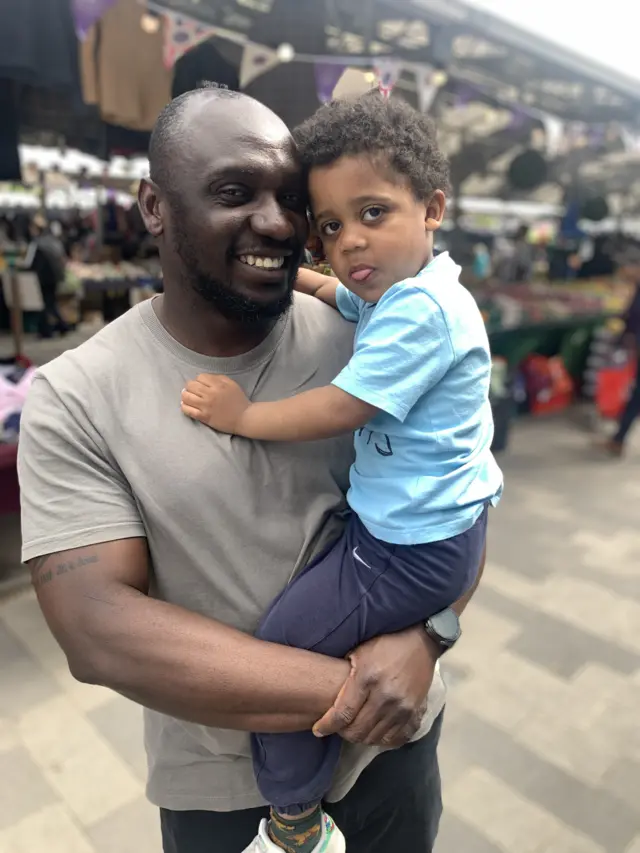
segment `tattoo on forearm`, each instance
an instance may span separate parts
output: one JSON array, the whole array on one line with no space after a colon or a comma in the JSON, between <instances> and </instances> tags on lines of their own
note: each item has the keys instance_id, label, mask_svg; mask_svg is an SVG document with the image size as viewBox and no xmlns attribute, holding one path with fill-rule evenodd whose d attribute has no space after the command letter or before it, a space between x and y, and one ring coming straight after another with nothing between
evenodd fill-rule
<instances>
[{"instance_id":1,"label":"tattoo on forearm","mask_svg":"<svg viewBox=\"0 0 640 853\"><path fill-rule=\"evenodd\" d=\"M96 555L89 555L68 560L60 561L60 555L55 554L36 558L29 562L33 586L38 589L50 583L57 577L99 562L99 557Z\"/></svg>"}]
</instances>

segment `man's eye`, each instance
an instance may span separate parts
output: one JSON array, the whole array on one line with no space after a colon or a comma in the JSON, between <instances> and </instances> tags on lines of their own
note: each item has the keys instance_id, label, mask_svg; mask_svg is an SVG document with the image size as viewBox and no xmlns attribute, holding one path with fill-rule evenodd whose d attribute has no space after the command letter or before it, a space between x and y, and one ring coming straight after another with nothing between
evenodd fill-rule
<instances>
[{"instance_id":1,"label":"man's eye","mask_svg":"<svg viewBox=\"0 0 640 853\"><path fill-rule=\"evenodd\" d=\"M364 211L363 216L363 221L367 222L371 222L378 221L384 214L384 210L380 207L373 206Z\"/></svg>"},{"instance_id":2,"label":"man's eye","mask_svg":"<svg viewBox=\"0 0 640 853\"><path fill-rule=\"evenodd\" d=\"M239 186L226 186L218 189L218 195L225 200L240 203L247 199L248 195L246 188Z\"/></svg>"},{"instance_id":3,"label":"man's eye","mask_svg":"<svg viewBox=\"0 0 640 853\"><path fill-rule=\"evenodd\" d=\"M321 229L321 233L325 236L334 236L339 231L340 227L340 222L333 221L324 224Z\"/></svg>"},{"instance_id":4,"label":"man's eye","mask_svg":"<svg viewBox=\"0 0 640 853\"><path fill-rule=\"evenodd\" d=\"M290 208L297 210L301 209L306 210L307 202L306 197L299 193L291 192L283 195L282 200L283 204Z\"/></svg>"}]
</instances>

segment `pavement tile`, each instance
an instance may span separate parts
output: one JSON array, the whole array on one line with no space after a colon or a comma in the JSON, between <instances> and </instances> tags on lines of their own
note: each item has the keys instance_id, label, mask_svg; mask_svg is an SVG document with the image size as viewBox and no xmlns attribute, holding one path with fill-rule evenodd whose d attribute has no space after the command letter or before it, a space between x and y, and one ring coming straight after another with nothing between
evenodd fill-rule
<instances>
[{"instance_id":1,"label":"pavement tile","mask_svg":"<svg viewBox=\"0 0 640 853\"><path fill-rule=\"evenodd\" d=\"M503 853L503 849L495 845L468 823L449 812L445 801L445 810L441 822L439 834L434 853Z\"/></svg>"},{"instance_id":2,"label":"pavement tile","mask_svg":"<svg viewBox=\"0 0 640 853\"><path fill-rule=\"evenodd\" d=\"M56 793L47 783L38 767L31 759L26 750L18 748L7 752L0 752L0 831L58 801Z\"/></svg>"},{"instance_id":3,"label":"pavement tile","mask_svg":"<svg viewBox=\"0 0 640 853\"><path fill-rule=\"evenodd\" d=\"M17 719L22 714L40 703L56 696L59 691L55 682L42 668L18 639L0 623L0 666L1 678L0 701L0 717Z\"/></svg>"},{"instance_id":4,"label":"pavement tile","mask_svg":"<svg viewBox=\"0 0 640 853\"><path fill-rule=\"evenodd\" d=\"M84 825L92 824L106 817L110 812L131 802L140 795L140 783L132 771L112 749L85 717L77 711L66 697L60 697L43 704L25 714L20 723L21 737L33 760L41 769L43 774L51 786L65 802L77 820Z\"/></svg>"},{"instance_id":5,"label":"pavement tile","mask_svg":"<svg viewBox=\"0 0 640 853\"><path fill-rule=\"evenodd\" d=\"M145 783L147 774L147 761L144 747L142 710L139 706L120 696L112 693L112 698L98 708L87 713L87 718L120 757L132 767L138 777Z\"/></svg>"},{"instance_id":6,"label":"pavement tile","mask_svg":"<svg viewBox=\"0 0 640 853\"><path fill-rule=\"evenodd\" d=\"M160 853L162 847L158 809L153 806L141 796L133 802L111 813L103 820L87 828L87 832L97 853Z\"/></svg>"},{"instance_id":7,"label":"pavement tile","mask_svg":"<svg viewBox=\"0 0 640 853\"><path fill-rule=\"evenodd\" d=\"M87 836L76 824L66 808L62 805L51 805L16 823L11 827L0 832L0 853L97 853Z\"/></svg>"}]
</instances>

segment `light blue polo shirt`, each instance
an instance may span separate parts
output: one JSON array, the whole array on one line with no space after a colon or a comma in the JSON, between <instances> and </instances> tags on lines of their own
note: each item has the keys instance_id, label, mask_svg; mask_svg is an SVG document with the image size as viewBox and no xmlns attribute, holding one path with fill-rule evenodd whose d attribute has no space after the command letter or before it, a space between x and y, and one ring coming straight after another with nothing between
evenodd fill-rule
<instances>
[{"instance_id":1,"label":"light blue polo shirt","mask_svg":"<svg viewBox=\"0 0 640 853\"><path fill-rule=\"evenodd\" d=\"M502 492L503 476L491 452L493 421L489 398L491 360L486 329L475 299L459 282L460 267L445 252L437 257L415 277L393 285L376 304L366 303L343 286L338 286L337 305L344 318L357 324L353 357L332 384L381 410L355 437L356 460L351 470L348 501L374 537L393 544L417 544L448 539L472 527L488 501L496 505Z\"/></svg>"}]
</instances>

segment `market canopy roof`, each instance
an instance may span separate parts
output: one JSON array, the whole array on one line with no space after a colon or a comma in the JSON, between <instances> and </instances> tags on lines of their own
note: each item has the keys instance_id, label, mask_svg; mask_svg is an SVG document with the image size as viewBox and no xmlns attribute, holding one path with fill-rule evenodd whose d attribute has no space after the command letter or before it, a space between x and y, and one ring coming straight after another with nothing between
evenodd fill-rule
<instances>
[{"instance_id":1,"label":"market canopy roof","mask_svg":"<svg viewBox=\"0 0 640 853\"><path fill-rule=\"evenodd\" d=\"M640 120L640 83L458 0L228 0L224 4L215 0L161 0L153 5L189 14L198 19L244 35L252 41L275 48L284 42L292 44L298 54L317 55L329 54L354 57L392 55L411 63L427 63L446 69L452 78L479 87L488 95L506 103L518 104L553 114L564 120L603 123L615 120L637 124Z\"/></svg>"}]
</instances>

